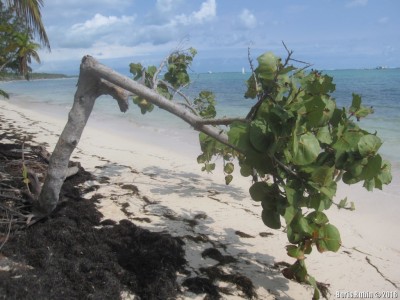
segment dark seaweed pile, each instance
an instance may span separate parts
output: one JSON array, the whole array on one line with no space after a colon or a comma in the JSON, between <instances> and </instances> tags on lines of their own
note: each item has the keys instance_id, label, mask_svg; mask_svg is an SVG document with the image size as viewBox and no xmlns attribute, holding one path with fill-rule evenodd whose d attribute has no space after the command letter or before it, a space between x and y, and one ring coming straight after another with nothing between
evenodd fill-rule
<instances>
[{"instance_id":1,"label":"dark seaweed pile","mask_svg":"<svg viewBox=\"0 0 400 300\"><path fill-rule=\"evenodd\" d=\"M28 228L13 232L0 251L0 264L9 261L13 261L11 271L0 271L0 298L5 299L119 299L122 291L128 291L144 299L163 299L174 298L180 290L176 280L176 273L183 269L185 262L183 244L181 240L164 233L154 233L136 226L128 220L124 220L117 224L110 220L101 221L101 215L95 207L96 199L86 200L80 197L81 191L77 188L78 184L90 178L90 174L81 169L78 174L65 181L63 186L61 199L64 200L52 215ZM6 153L14 153L10 144L3 146L0 142L1 163L9 165L12 158ZM21 178L15 177L15 183L8 178L7 185L21 188ZM15 144L14 149L21 149L21 144Z\"/></svg>"}]
</instances>

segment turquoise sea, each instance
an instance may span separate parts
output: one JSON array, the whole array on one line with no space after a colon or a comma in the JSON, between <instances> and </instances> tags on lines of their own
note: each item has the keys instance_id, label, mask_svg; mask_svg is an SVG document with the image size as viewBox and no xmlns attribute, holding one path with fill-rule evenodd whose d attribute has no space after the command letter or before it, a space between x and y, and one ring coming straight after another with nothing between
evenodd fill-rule
<instances>
[{"instance_id":1,"label":"turquoise sea","mask_svg":"<svg viewBox=\"0 0 400 300\"><path fill-rule=\"evenodd\" d=\"M324 73L333 76L336 89L334 96L338 105L348 107L351 103L352 93L357 93L361 95L365 105L374 107L375 113L361 121L361 126L372 132L378 131L378 135L383 139L384 143L381 150L386 159L390 160L395 169L399 169L400 163L400 69L384 69L380 70L341 70L325 71ZM18 105L66 118L73 101L73 97L76 89L77 78L29 81L0 82L0 88L11 94L11 101ZM184 137L190 130L187 124L166 112L156 109L151 113L143 116L138 108L132 104L128 112L124 114L119 112L115 101L102 97L95 106L92 118L103 124L118 122L127 130L153 130L166 137ZM218 103L219 116L244 116L253 104L253 100L244 99L243 95L246 89L245 83L250 75L239 73L208 73L191 75L193 83L187 91L188 95L193 95L198 91L206 89L215 92Z\"/></svg>"}]
</instances>

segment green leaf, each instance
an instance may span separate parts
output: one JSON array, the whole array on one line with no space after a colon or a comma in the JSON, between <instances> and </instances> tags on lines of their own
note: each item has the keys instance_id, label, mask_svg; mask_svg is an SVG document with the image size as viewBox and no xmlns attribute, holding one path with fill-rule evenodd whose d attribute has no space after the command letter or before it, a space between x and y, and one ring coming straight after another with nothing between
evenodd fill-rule
<instances>
[{"instance_id":1,"label":"green leaf","mask_svg":"<svg viewBox=\"0 0 400 300\"><path fill-rule=\"evenodd\" d=\"M299 211L296 207L292 206L288 206L287 208L286 206L285 212L283 217L284 217L286 224L286 225L290 225L292 221L296 215Z\"/></svg>"},{"instance_id":2,"label":"green leaf","mask_svg":"<svg viewBox=\"0 0 400 300\"><path fill-rule=\"evenodd\" d=\"M340 200L339 205L338 203L338 208L341 209L345 209L347 205L347 197L343 198L345 199Z\"/></svg>"},{"instance_id":3,"label":"green leaf","mask_svg":"<svg viewBox=\"0 0 400 300\"><path fill-rule=\"evenodd\" d=\"M362 178L368 180L372 179L376 176L378 175L381 170L382 163L382 159L380 155L375 155L369 159L367 164L365 166L362 171Z\"/></svg>"},{"instance_id":4,"label":"green leaf","mask_svg":"<svg viewBox=\"0 0 400 300\"><path fill-rule=\"evenodd\" d=\"M305 259L304 252L300 247L293 245L288 245L287 247L286 245L287 255L289 256L298 259Z\"/></svg>"},{"instance_id":5,"label":"green leaf","mask_svg":"<svg viewBox=\"0 0 400 300\"><path fill-rule=\"evenodd\" d=\"M262 181L254 183L250 188L249 191L251 196L254 201L263 201L268 198L276 198L276 195L277 189L273 186L263 181Z\"/></svg>"},{"instance_id":6,"label":"green leaf","mask_svg":"<svg viewBox=\"0 0 400 300\"><path fill-rule=\"evenodd\" d=\"M308 214L306 218L312 222L313 223L319 225L324 225L328 223L329 221L328 217L322 212L317 211L311 212L313 213Z\"/></svg>"},{"instance_id":7,"label":"green leaf","mask_svg":"<svg viewBox=\"0 0 400 300\"><path fill-rule=\"evenodd\" d=\"M204 168L203 166L202 171L205 171L209 173L213 171L215 168L215 163L205 163Z\"/></svg>"},{"instance_id":8,"label":"green leaf","mask_svg":"<svg viewBox=\"0 0 400 300\"><path fill-rule=\"evenodd\" d=\"M321 143L330 144L331 144L333 140L332 141L332 136L329 129L329 126L326 126L319 128L317 134L317 138Z\"/></svg>"},{"instance_id":9,"label":"green leaf","mask_svg":"<svg viewBox=\"0 0 400 300\"><path fill-rule=\"evenodd\" d=\"M333 176L335 169L335 167L321 166L317 166L312 173L310 179L321 187L328 187L332 184L333 180Z\"/></svg>"},{"instance_id":10,"label":"green leaf","mask_svg":"<svg viewBox=\"0 0 400 300\"><path fill-rule=\"evenodd\" d=\"M262 220L266 226L267 226L272 229L280 229L281 227L280 214L275 211L271 209L272 210L263 209L262 214Z\"/></svg>"},{"instance_id":11,"label":"green leaf","mask_svg":"<svg viewBox=\"0 0 400 300\"><path fill-rule=\"evenodd\" d=\"M233 163L229 162L227 163L226 163L224 167L224 171L226 174L230 174L234 171L234 167Z\"/></svg>"},{"instance_id":12,"label":"green leaf","mask_svg":"<svg viewBox=\"0 0 400 300\"><path fill-rule=\"evenodd\" d=\"M261 152L265 152L273 141L273 139L272 134L267 134L267 125L265 121L266 120L261 120L257 119L250 124L249 135L250 141L253 147L257 150Z\"/></svg>"},{"instance_id":13,"label":"green leaf","mask_svg":"<svg viewBox=\"0 0 400 300\"><path fill-rule=\"evenodd\" d=\"M360 109L361 105L361 96L357 94L353 93L352 96L352 103L349 109L349 112L353 114Z\"/></svg>"},{"instance_id":14,"label":"green leaf","mask_svg":"<svg viewBox=\"0 0 400 300\"><path fill-rule=\"evenodd\" d=\"M339 249L341 245L341 241L340 234L338 230L335 226L330 224L326 224L319 229L318 234L317 248L319 252L331 251L335 252Z\"/></svg>"},{"instance_id":15,"label":"green leaf","mask_svg":"<svg viewBox=\"0 0 400 300\"><path fill-rule=\"evenodd\" d=\"M317 139L312 133L308 132L300 136L298 140L298 147L294 148L298 151L294 151L293 159L296 164L302 165L306 165L311 163L315 161L321 150L319 143Z\"/></svg>"},{"instance_id":16,"label":"green leaf","mask_svg":"<svg viewBox=\"0 0 400 300\"><path fill-rule=\"evenodd\" d=\"M226 185L229 185L232 180L233 180L233 176L231 175L226 175L225 177L225 181Z\"/></svg>"},{"instance_id":17,"label":"green leaf","mask_svg":"<svg viewBox=\"0 0 400 300\"><path fill-rule=\"evenodd\" d=\"M257 72L259 77L264 79L271 80L275 77L275 73L279 64L280 60L279 58L275 56L272 52L266 52L257 58L258 63Z\"/></svg>"},{"instance_id":18,"label":"green leaf","mask_svg":"<svg viewBox=\"0 0 400 300\"><path fill-rule=\"evenodd\" d=\"M228 134L228 140L232 145L236 146L244 152L249 148L250 144L248 134L248 125L240 122L235 122L230 125L230 129L227 134Z\"/></svg>"},{"instance_id":19,"label":"green leaf","mask_svg":"<svg viewBox=\"0 0 400 300\"><path fill-rule=\"evenodd\" d=\"M333 147L337 152L336 156L339 158L340 154L345 152L358 151L358 143L360 140L364 135L362 132L358 131L345 131L338 139L334 144Z\"/></svg>"},{"instance_id":20,"label":"green leaf","mask_svg":"<svg viewBox=\"0 0 400 300\"><path fill-rule=\"evenodd\" d=\"M134 80L137 80L142 77L143 71L144 71L144 67L139 63L131 63L130 66L130 74L131 72L134 76Z\"/></svg>"},{"instance_id":21,"label":"green leaf","mask_svg":"<svg viewBox=\"0 0 400 300\"><path fill-rule=\"evenodd\" d=\"M381 182L383 184L387 184L391 183L392 179L391 170L391 166L390 162L384 160L382 163L381 169L379 175L378 173L377 177Z\"/></svg>"},{"instance_id":22,"label":"green leaf","mask_svg":"<svg viewBox=\"0 0 400 300\"><path fill-rule=\"evenodd\" d=\"M362 136L358 142L358 149L360 154L364 157L370 156L376 154L376 153L382 144L381 140L375 135L370 134Z\"/></svg>"}]
</instances>

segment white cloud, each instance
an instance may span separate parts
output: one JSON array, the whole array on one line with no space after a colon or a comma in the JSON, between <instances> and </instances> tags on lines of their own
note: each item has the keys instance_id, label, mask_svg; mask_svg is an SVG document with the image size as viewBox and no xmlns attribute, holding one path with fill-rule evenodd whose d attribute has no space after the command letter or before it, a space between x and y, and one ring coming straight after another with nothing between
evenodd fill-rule
<instances>
[{"instance_id":1,"label":"white cloud","mask_svg":"<svg viewBox=\"0 0 400 300\"><path fill-rule=\"evenodd\" d=\"M194 19L201 23L204 21L214 18L216 15L216 0L208 0L205 2L203 2L199 11L195 12L192 14Z\"/></svg>"},{"instance_id":2,"label":"white cloud","mask_svg":"<svg viewBox=\"0 0 400 300\"><path fill-rule=\"evenodd\" d=\"M130 16L122 16L119 18L115 16L104 16L100 14L96 14L92 19L88 20L83 23L74 24L71 28L72 32L80 32L88 30L96 30L100 28L105 28L110 26L119 25L117 24L127 25L131 24L134 20L134 17Z\"/></svg>"},{"instance_id":3,"label":"white cloud","mask_svg":"<svg viewBox=\"0 0 400 300\"><path fill-rule=\"evenodd\" d=\"M132 31L133 25L135 18L134 16L123 16L119 17L113 16L104 16L97 13L94 17L81 23L73 24L62 37L60 44L61 47L69 47L86 48L91 47L94 43L104 41L111 43L116 43L120 40L129 37L129 32Z\"/></svg>"},{"instance_id":4,"label":"white cloud","mask_svg":"<svg viewBox=\"0 0 400 300\"><path fill-rule=\"evenodd\" d=\"M255 16L247 9L244 9L241 13L239 17L239 18L241 22L245 27L250 29L255 28L257 24L257 20Z\"/></svg>"},{"instance_id":5,"label":"white cloud","mask_svg":"<svg viewBox=\"0 0 400 300\"><path fill-rule=\"evenodd\" d=\"M352 0L346 4L346 7L355 7L366 6L368 4L368 0Z\"/></svg>"},{"instance_id":6,"label":"white cloud","mask_svg":"<svg viewBox=\"0 0 400 300\"><path fill-rule=\"evenodd\" d=\"M212 20L216 15L216 0L206 0L208 1L202 3L201 8L197 11L192 12L190 15L183 14L175 16L175 21L184 25L196 24L201 24L205 22L206 21Z\"/></svg>"}]
</instances>

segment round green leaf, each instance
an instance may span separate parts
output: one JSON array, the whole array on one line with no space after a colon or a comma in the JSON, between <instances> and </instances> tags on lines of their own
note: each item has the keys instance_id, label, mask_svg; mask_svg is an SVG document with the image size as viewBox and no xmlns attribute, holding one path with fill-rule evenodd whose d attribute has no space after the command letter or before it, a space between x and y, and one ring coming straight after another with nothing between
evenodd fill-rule
<instances>
[{"instance_id":1,"label":"round green leaf","mask_svg":"<svg viewBox=\"0 0 400 300\"><path fill-rule=\"evenodd\" d=\"M266 182L262 181L258 182L257 182L252 185L249 190L251 196L253 200L258 201L263 201L271 192L271 188Z\"/></svg>"},{"instance_id":2,"label":"round green leaf","mask_svg":"<svg viewBox=\"0 0 400 300\"><path fill-rule=\"evenodd\" d=\"M280 229L281 227L280 215L275 211L271 209L272 210L269 210L263 209L262 214L262 219L265 225L272 229Z\"/></svg>"},{"instance_id":3,"label":"round green leaf","mask_svg":"<svg viewBox=\"0 0 400 300\"><path fill-rule=\"evenodd\" d=\"M330 224L326 224L319 229L318 234L319 238L317 242L317 247L319 252L330 251L337 252L341 245L341 240L339 231L338 230L335 226Z\"/></svg>"},{"instance_id":4,"label":"round green leaf","mask_svg":"<svg viewBox=\"0 0 400 300\"><path fill-rule=\"evenodd\" d=\"M317 139L313 134L308 132L300 136L297 140L298 146L293 148L298 151L294 151L293 159L296 164L303 165L309 164L315 161L319 154L321 150L319 143Z\"/></svg>"},{"instance_id":5,"label":"round green leaf","mask_svg":"<svg viewBox=\"0 0 400 300\"><path fill-rule=\"evenodd\" d=\"M257 58L259 65L257 69L259 77L266 79L272 80L274 77L276 70L277 72L277 67L279 63L279 58L275 56L272 52L266 52Z\"/></svg>"},{"instance_id":6,"label":"round green leaf","mask_svg":"<svg viewBox=\"0 0 400 300\"><path fill-rule=\"evenodd\" d=\"M233 176L232 175L228 175L226 176L225 177L225 181L226 185L230 185L228 184L233 180Z\"/></svg>"},{"instance_id":7,"label":"round green leaf","mask_svg":"<svg viewBox=\"0 0 400 300\"><path fill-rule=\"evenodd\" d=\"M322 212L315 211L311 213L305 217L310 220L313 223L319 225L323 225L328 223L329 221L328 217Z\"/></svg>"},{"instance_id":8,"label":"round green leaf","mask_svg":"<svg viewBox=\"0 0 400 300\"><path fill-rule=\"evenodd\" d=\"M380 138L374 135L370 134L361 137L358 143L358 149L360 153L363 157L371 155L374 155L378 150L382 144Z\"/></svg>"},{"instance_id":9,"label":"round green leaf","mask_svg":"<svg viewBox=\"0 0 400 300\"><path fill-rule=\"evenodd\" d=\"M234 167L233 163L229 162L225 164L224 168L224 172L228 174L231 174L233 172L234 168Z\"/></svg>"}]
</instances>

